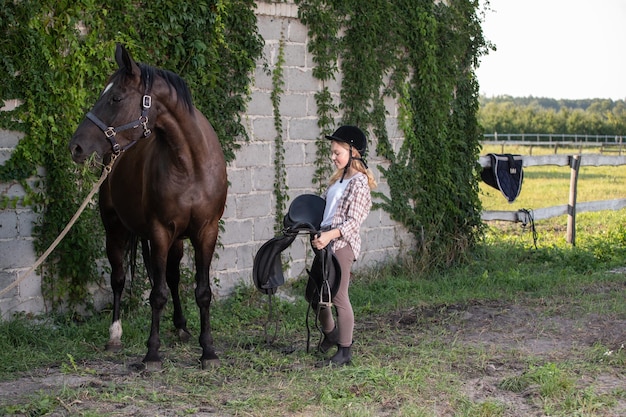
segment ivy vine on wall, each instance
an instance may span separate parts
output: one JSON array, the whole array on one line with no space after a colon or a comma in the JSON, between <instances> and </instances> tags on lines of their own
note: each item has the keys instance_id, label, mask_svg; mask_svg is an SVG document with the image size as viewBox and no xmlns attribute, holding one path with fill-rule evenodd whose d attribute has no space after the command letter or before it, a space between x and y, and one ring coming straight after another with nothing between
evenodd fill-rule
<instances>
[{"instance_id":1,"label":"ivy vine on wall","mask_svg":"<svg viewBox=\"0 0 626 417\"><path fill-rule=\"evenodd\" d=\"M21 182L28 196L21 204L32 204L43 216L34 229L36 251L41 254L58 235L90 189L98 172L72 164L67 147L70 137L89 106L95 102L105 84L106 79L115 69L113 54L116 42L124 43L137 60L174 71L185 79L193 93L196 105L212 122L222 143L227 159L232 160L240 138L247 138L241 119L249 94L252 72L262 52L263 42L257 31L254 0L215 0L198 2L113 0L104 3L91 1L8 0L0 3L0 99L19 99L24 103L11 112L0 112L0 128L18 130L25 134L9 160L0 167L0 182ZM101 240L93 237L102 231L96 210L87 210L44 265L42 291L52 310L64 304L72 310L88 303L87 287L100 279L96 270L96 261L102 255ZM40 178L39 184L32 184L31 178Z\"/></svg>"},{"instance_id":2,"label":"ivy vine on wall","mask_svg":"<svg viewBox=\"0 0 626 417\"><path fill-rule=\"evenodd\" d=\"M444 265L458 260L480 237L482 230L476 161L479 155L481 134L476 117L478 106L478 86L474 72L480 56L486 53L488 46L483 36L479 17L479 2L475 0L370 0L297 0L300 20L309 27L310 47L317 65L313 75L324 82L333 79L340 70L342 77L340 104L334 107L328 89L324 88L317 95L320 128L324 135L340 113L341 122L370 129L377 139L376 152L390 161L388 168L380 168L389 185L389 195L377 194L382 202L377 205L390 213L392 218L403 223L416 238L421 261L426 267ZM395 149L387 134L387 113L383 102L387 96L397 97L400 104L400 127L404 134L404 141ZM326 164L325 158L319 158L318 165ZM323 172L320 167L317 172L321 182Z\"/></svg>"},{"instance_id":3,"label":"ivy vine on wall","mask_svg":"<svg viewBox=\"0 0 626 417\"><path fill-rule=\"evenodd\" d=\"M284 80L283 67L285 62L284 53L284 35L281 31L281 37L278 47L278 52L272 73L272 86L271 99L273 107L274 125L276 131L275 142L275 150L274 167L275 171L274 184L275 210L275 232L279 232L282 228L282 224L285 213L286 204L288 200L287 190L285 162L285 151L284 147L282 118L280 112L280 97L283 92Z\"/></svg>"},{"instance_id":4,"label":"ivy vine on wall","mask_svg":"<svg viewBox=\"0 0 626 417\"><path fill-rule=\"evenodd\" d=\"M371 131L377 140L375 151L390 162L387 169L380 168L389 185L389 196L380 194L380 205L417 237L420 258L431 266L455 261L479 238L481 227L476 164L479 150L480 131L476 118L479 90L473 70L486 47L477 13L479 0L297 0L300 20L309 28L310 46L316 65L313 74L324 86L315 96L321 135L317 142L315 182L322 188L328 175L329 147L323 136L332 132L339 122L355 124ZM216 0L195 2L114 0L104 3L88 1L10 0L0 2L0 99L19 99L24 103L11 112L0 112L0 127L22 131L25 135L8 162L0 167L0 182L18 181L29 191L23 204L31 204L44 215L35 229L37 250L40 254L59 233L94 182L94 171L72 164L66 144L90 104L94 102L114 68L112 57L115 43L123 42L138 60L172 70L185 78L194 94L196 106L212 120L229 161L233 159L238 139L247 137L242 121L253 70L264 43L258 34L253 0ZM45 265L43 292L53 309L65 302L71 308L82 306L87 298L87 286L99 280L95 266L101 252L100 239L94 239L94 230L102 230L95 210L84 214ZM398 97L404 141L395 145L388 138L385 99L390 96ZM339 101L334 99L327 86L341 71L342 85ZM277 64L273 88L279 100L281 73ZM32 186L31 178L38 177L38 168L42 166L41 188ZM275 113L278 142L281 129L279 114ZM276 182L279 187L284 178L277 167ZM277 214L285 202L277 198ZM282 156L277 149L277 166Z\"/></svg>"}]
</instances>

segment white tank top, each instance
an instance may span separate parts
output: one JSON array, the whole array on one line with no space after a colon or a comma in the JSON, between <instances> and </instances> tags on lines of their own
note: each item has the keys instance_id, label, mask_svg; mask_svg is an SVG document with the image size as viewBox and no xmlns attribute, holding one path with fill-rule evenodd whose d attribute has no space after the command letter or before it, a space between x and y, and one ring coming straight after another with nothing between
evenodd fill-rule
<instances>
[{"instance_id":1,"label":"white tank top","mask_svg":"<svg viewBox=\"0 0 626 417\"><path fill-rule=\"evenodd\" d=\"M337 181L330 186L326 194L326 202L323 219L321 225L322 228L330 226L332 223L333 218L337 209L338 203L342 196L349 183L352 178L344 179L343 182Z\"/></svg>"}]
</instances>

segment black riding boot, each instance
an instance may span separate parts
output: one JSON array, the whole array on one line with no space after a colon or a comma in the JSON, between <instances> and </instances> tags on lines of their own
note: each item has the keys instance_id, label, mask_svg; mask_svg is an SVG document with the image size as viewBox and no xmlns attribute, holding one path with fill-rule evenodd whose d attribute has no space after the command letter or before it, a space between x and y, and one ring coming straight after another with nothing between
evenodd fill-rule
<instances>
[{"instance_id":1,"label":"black riding boot","mask_svg":"<svg viewBox=\"0 0 626 417\"><path fill-rule=\"evenodd\" d=\"M330 365L338 366L342 366L350 363L352 356L351 350L351 346L345 347L339 346L336 355L332 356L329 362Z\"/></svg>"},{"instance_id":2,"label":"black riding boot","mask_svg":"<svg viewBox=\"0 0 626 417\"><path fill-rule=\"evenodd\" d=\"M324 332L324 337L319 347L319 351L322 353L325 353L334 346L338 344L339 331L336 325L332 331L328 333Z\"/></svg>"}]
</instances>

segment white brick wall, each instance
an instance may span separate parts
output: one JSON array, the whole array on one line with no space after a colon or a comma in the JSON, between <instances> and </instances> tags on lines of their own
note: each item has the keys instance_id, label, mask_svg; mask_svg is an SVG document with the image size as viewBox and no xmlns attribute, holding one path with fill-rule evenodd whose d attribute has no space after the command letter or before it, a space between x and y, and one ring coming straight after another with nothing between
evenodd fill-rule
<instances>
[{"instance_id":1,"label":"white brick wall","mask_svg":"<svg viewBox=\"0 0 626 417\"><path fill-rule=\"evenodd\" d=\"M319 136L314 95L321 85L312 75L313 62L311 54L307 50L307 29L297 20L297 6L291 1L276 3L256 2L259 31L265 40L264 56L257 66L251 100L244 119L250 138L236 153L236 158L228 167L230 186L224 218L225 231L220 236L221 245L212 266L212 277L220 281L215 290L219 296L227 295L239 283L252 284L252 268L254 256L262 244L274 236L274 141L276 134L270 97L272 90L272 79L262 70L265 62L273 69L282 35L285 47L284 82L280 111L282 119L288 194L292 197L305 193L314 193L316 188L311 181L315 167L315 141ZM19 272L26 269L35 262L30 231L34 215L28 208L0 210L0 290L15 280ZM362 229L363 246L361 256L354 269L366 267L394 258L402 249L410 246L412 239L402 226L391 220L385 211L372 211ZM39 276L33 275L0 300L0 315L15 311L43 312ZM298 239L284 253L283 260L291 260L285 275L289 279L301 275L310 264L312 256L307 236ZM0 132L0 162L5 161L19 139L13 132ZM390 115L387 126L391 143L398 143L402 138L397 128L395 102L388 100L386 104ZM386 162L371 154L367 160L379 183L379 190L387 194L387 187L377 168ZM0 184L0 194L20 195L14 184ZM330 89L338 101L341 78L338 74L336 83L331 83ZM375 148L374 138L370 136L370 150Z\"/></svg>"}]
</instances>

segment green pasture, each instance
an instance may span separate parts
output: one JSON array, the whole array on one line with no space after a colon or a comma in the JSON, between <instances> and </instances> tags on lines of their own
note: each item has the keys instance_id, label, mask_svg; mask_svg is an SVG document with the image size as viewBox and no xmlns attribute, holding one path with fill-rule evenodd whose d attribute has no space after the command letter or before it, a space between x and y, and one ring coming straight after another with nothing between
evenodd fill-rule
<instances>
[{"instance_id":1,"label":"green pasture","mask_svg":"<svg viewBox=\"0 0 626 417\"><path fill-rule=\"evenodd\" d=\"M533 166L524 168L524 178L521 193L513 203L509 203L502 193L484 183L480 182L480 195L484 210L496 210L515 211L521 209L531 210L568 204L569 199L571 170L568 166L547 166ZM577 185L577 202L599 201L626 198L626 165L618 166L580 167ZM586 245L585 241L601 239L606 233L613 233L615 227L622 228L626 225L624 210L612 211L577 213L576 220L576 245ZM492 153L508 153L522 155L549 155L556 154L571 155L600 154L600 148L586 147L550 147L534 146L531 153L529 146L498 146L492 145L483 147L481 155ZM567 215L537 221L535 226L539 244L545 246L566 245ZM518 223L493 221L488 223L487 240L494 238L526 244L534 244L529 225L525 227Z\"/></svg>"}]
</instances>

